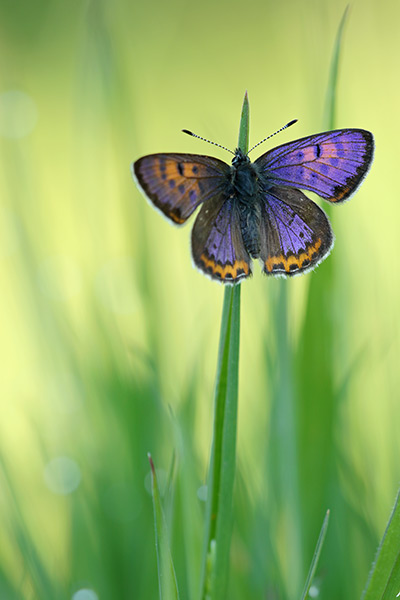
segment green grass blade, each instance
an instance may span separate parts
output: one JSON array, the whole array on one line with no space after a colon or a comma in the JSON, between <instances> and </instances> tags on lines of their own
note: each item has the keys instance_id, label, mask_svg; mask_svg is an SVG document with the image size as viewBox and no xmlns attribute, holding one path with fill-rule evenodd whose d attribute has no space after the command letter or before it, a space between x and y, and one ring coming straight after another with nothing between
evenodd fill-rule
<instances>
[{"instance_id":1,"label":"green grass blade","mask_svg":"<svg viewBox=\"0 0 400 600\"><path fill-rule=\"evenodd\" d=\"M213 443L208 482L208 494L206 518L206 545L203 559L202 598L223 598L227 583L229 563L229 552L231 533L232 511L232 497L235 468L238 374L240 311L240 285L225 288L224 302L221 326L220 344L215 397L215 409Z\"/></svg>"},{"instance_id":2,"label":"green grass blade","mask_svg":"<svg viewBox=\"0 0 400 600\"><path fill-rule=\"evenodd\" d=\"M314 538L317 527L316 516L327 504L334 505L336 515L347 508L340 492L341 488L335 443L335 431L339 418L340 407L337 388L336 373L338 366L338 355L337 348L346 315L344 311L339 315L337 308L340 304L339 298L340 288L336 266L335 248L332 255L309 276L309 290L303 323L296 352L298 419L299 465L300 475L300 492L303 509L304 555L308 554L314 546ZM347 13L346 9L339 25L333 50L326 93L326 106L322 130L335 128L336 101L340 59L343 45L343 31ZM326 582L332 596L343 594L344 582L336 575L342 567L342 549L339 528L333 527L329 543L333 550ZM324 211L331 215L330 207L324 205ZM320 450L316 453L310 439Z\"/></svg>"},{"instance_id":3,"label":"green grass blade","mask_svg":"<svg viewBox=\"0 0 400 600\"><path fill-rule=\"evenodd\" d=\"M238 394L239 341L240 329L240 285L225 287L215 394L215 408L213 441L208 482L208 494L206 516L206 530L203 560L201 598L220 599L225 597L228 579L232 518L232 499L236 461L237 402ZM248 149L249 129L249 104L246 92L244 99L240 124L238 145L246 154Z\"/></svg>"},{"instance_id":4,"label":"green grass blade","mask_svg":"<svg viewBox=\"0 0 400 600\"><path fill-rule=\"evenodd\" d=\"M400 593L400 490L398 495L382 540L378 549L377 555L364 592L362 598L364 600L387 600L396 598Z\"/></svg>"},{"instance_id":5,"label":"green grass blade","mask_svg":"<svg viewBox=\"0 0 400 600\"><path fill-rule=\"evenodd\" d=\"M281 520L285 525L278 535L278 519L271 519L269 527L272 536L281 535L285 550L286 569L290 570L290 577L285 577L284 570L279 584L285 591L283 598L299 598L304 581L303 546L304 532L300 496L301 489L298 442L298 434L296 422L298 395L294 379L294 359L289 327L289 310L288 281L276 281L272 295L270 289L270 299L274 315L270 333L265 340L265 351L268 367L268 378L272 399L272 403L268 426L268 446L266 456L266 474L269 492L269 514L279 514ZM276 357L273 353L272 346L276 348ZM281 571L276 569L276 574Z\"/></svg>"},{"instance_id":6,"label":"green grass blade","mask_svg":"<svg viewBox=\"0 0 400 600\"><path fill-rule=\"evenodd\" d=\"M249 105L248 96L246 91L242 107L241 119L240 123L238 143L238 147L247 155L249 143Z\"/></svg>"},{"instance_id":7,"label":"green grass blade","mask_svg":"<svg viewBox=\"0 0 400 600\"><path fill-rule=\"evenodd\" d=\"M339 67L340 51L344 27L348 13L349 5L347 5L338 28L331 65L328 84L327 88L325 109L324 122L324 127L327 129L332 129L335 127L336 117L336 95Z\"/></svg>"},{"instance_id":8,"label":"green grass blade","mask_svg":"<svg viewBox=\"0 0 400 600\"><path fill-rule=\"evenodd\" d=\"M328 525L329 519L329 509L325 516L321 529L311 564L307 579L305 585L301 600L305 600L308 596L311 585L313 581L316 569L318 564L324 541Z\"/></svg>"},{"instance_id":9,"label":"green grass blade","mask_svg":"<svg viewBox=\"0 0 400 600\"><path fill-rule=\"evenodd\" d=\"M168 533L165 519L161 503L160 497L154 465L150 454L148 454L151 467L152 481L152 494L153 500L157 558L159 585L159 594L160 600L172 600L179 599L179 594L168 538Z\"/></svg>"}]
</instances>

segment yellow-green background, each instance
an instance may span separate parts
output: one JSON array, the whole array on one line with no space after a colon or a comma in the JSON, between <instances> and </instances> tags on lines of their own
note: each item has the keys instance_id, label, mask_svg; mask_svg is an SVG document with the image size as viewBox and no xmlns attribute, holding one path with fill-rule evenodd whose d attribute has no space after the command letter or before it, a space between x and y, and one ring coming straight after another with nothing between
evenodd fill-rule
<instances>
[{"instance_id":1,"label":"yellow-green background","mask_svg":"<svg viewBox=\"0 0 400 600\"><path fill-rule=\"evenodd\" d=\"M248 89L251 113L251 145L295 117L300 122L276 138L276 144L321 131L334 39L346 3L324 0L231 2L59 1L14 2L0 1L0 257L0 450L3 475L0 490L1 524L1 598L71 598L79 589L90 588L97 596L74 596L79 600L157 597L157 582L151 500L145 486L150 450L158 467L168 473L175 451L175 480L180 481L168 503L176 566L185 599L196 586L199 568L203 503L191 491L204 484L212 430L213 390L223 289L192 269L189 248L190 227L172 228L146 204L131 180L129 164L141 155L161 151L208 153L229 161L229 154L181 134L184 127L234 149L243 94ZM376 142L375 161L365 183L351 202L330 211L336 236L332 303L331 376L339 402L319 430L326 399L317 393L310 376L309 402L292 417L312 425L299 442L300 472L279 471L289 489L298 476L301 500L295 513L303 556L291 548L291 523L278 512L285 507L269 502L274 495L268 463L277 447L268 429L276 397L271 381L275 367L297 388L291 372L304 363L314 372L300 340L309 284L329 263L323 263L315 273L288 281L288 334L297 363L286 365L273 336L282 283L262 276L256 264L253 279L243 284L237 480L231 598L292 598L303 580L325 510L331 506L332 538L328 538L319 578L322 598L354 598L360 595L392 505L400 476L399 407L399 226L398 157L400 89L400 4L392 0L352 2L345 27L336 97L336 127L361 127L373 132ZM69 494L54 494L45 483L46 464L59 456L69 457L80 470L80 485ZM317 302L312 321L316 347L325 345ZM318 469L327 473L322 497ZM12 89L28 96L3 96ZM321 463L325 451L335 464ZM191 477L189 491L182 473Z\"/></svg>"}]
</instances>

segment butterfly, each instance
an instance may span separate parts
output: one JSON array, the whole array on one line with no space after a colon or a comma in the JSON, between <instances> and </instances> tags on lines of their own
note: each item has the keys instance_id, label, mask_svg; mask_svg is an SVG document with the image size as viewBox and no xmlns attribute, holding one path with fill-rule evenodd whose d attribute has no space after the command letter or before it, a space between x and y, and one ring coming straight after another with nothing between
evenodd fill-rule
<instances>
[{"instance_id":1,"label":"butterfly","mask_svg":"<svg viewBox=\"0 0 400 600\"><path fill-rule=\"evenodd\" d=\"M322 209L300 190L312 191L328 202L340 203L348 199L356 190L367 173L373 159L374 141L371 132L361 129L339 129L305 137L276 147L251 162L247 154L238 149L233 152L214 142L209 142L235 154L231 166L214 157L194 154L162 153L145 156L132 163L132 174L139 188L158 210L175 224L182 225L200 205L201 207L192 229L191 246L194 264L205 274L220 282L234 284L252 275L252 259L260 259L265 274L285 277L307 272L320 263L332 249L334 238L328 218ZM291 121L276 133L292 125L295 121ZM188 134L203 139L189 131L183 130Z\"/></svg>"}]
</instances>

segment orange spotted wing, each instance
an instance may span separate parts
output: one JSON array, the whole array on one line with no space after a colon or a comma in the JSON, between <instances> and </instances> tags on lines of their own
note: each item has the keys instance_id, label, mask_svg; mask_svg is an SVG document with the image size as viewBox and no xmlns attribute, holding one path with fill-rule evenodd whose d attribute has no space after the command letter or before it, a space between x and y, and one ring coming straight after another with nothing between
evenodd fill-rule
<instances>
[{"instance_id":1,"label":"orange spotted wing","mask_svg":"<svg viewBox=\"0 0 400 600\"><path fill-rule=\"evenodd\" d=\"M251 274L249 255L244 246L237 212L226 194L232 168L222 161L211 157L200 155L166 153L146 156L135 162L133 166L133 175L146 197L169 219L177 224L183 224L199 205L203 205L196 219L192 234L192 254L195 265L212 278L228 283L234 283Z\"/></svg>"},{"instance_id":2,"label":"orange spotted wing","mask_svg":"<svg viewBox=\"0 0 400 600\"><path fill-rule=\"evenodd\" d=\"M140 159L133 164L133 174L139 186L147 198L168 218L177 224L183 224L187 219L200 204L212 198L224 189L226 177L230 170L229 166L222 161L211 157L200 155L167 153L149 155Z\"/></svg>"}]
</instances>

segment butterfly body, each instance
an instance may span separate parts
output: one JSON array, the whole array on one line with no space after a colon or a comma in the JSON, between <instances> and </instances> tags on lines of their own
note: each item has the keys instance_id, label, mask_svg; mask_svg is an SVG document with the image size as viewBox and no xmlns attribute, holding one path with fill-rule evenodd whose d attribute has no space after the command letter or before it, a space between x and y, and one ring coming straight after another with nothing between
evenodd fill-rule
<instances>
[{"instance_id":1,"label":"butterfly body","mask_svg":"<svg viewBox=\"0 0 400 600\"><path fill-rule=\"evenodd\" d=\"M354 192L365 176L372 161L374 145L372 133L359 129L343 129L310 136L277 147L265 153L253 163L240 149L235 150L232 166L210 156L166 153L146 156L133 163L133 175L145 195L168 219L178 224L184 223L197 207L201 206L192 231L192 254L195 265L212 278L227 283L236 283L250 276L252 259L259 259L266 275L290 276L312 269L328 255L333 244L333 235L328 219L323 211L300 190L310 190L329 202L343 202Z\"/></svg>"},{"instance_id":2,"label":"butterfly body","mask_svg":"<svg viewBox=\"0 0 400 600\"><path fill-rule=\"evenodd\" d=\"M237 211L239 215L241 232L244 246L248 253L253 258L258 258L260 249L259 225L261 218L261 213L259 200L260 188L261 183L258 171L256 166L240 149L236 149L235 154L230 171L230 179L231 185L226 187L226 193L227 197L232 199L232 211Z\"/></svg>"}]
</instances>

